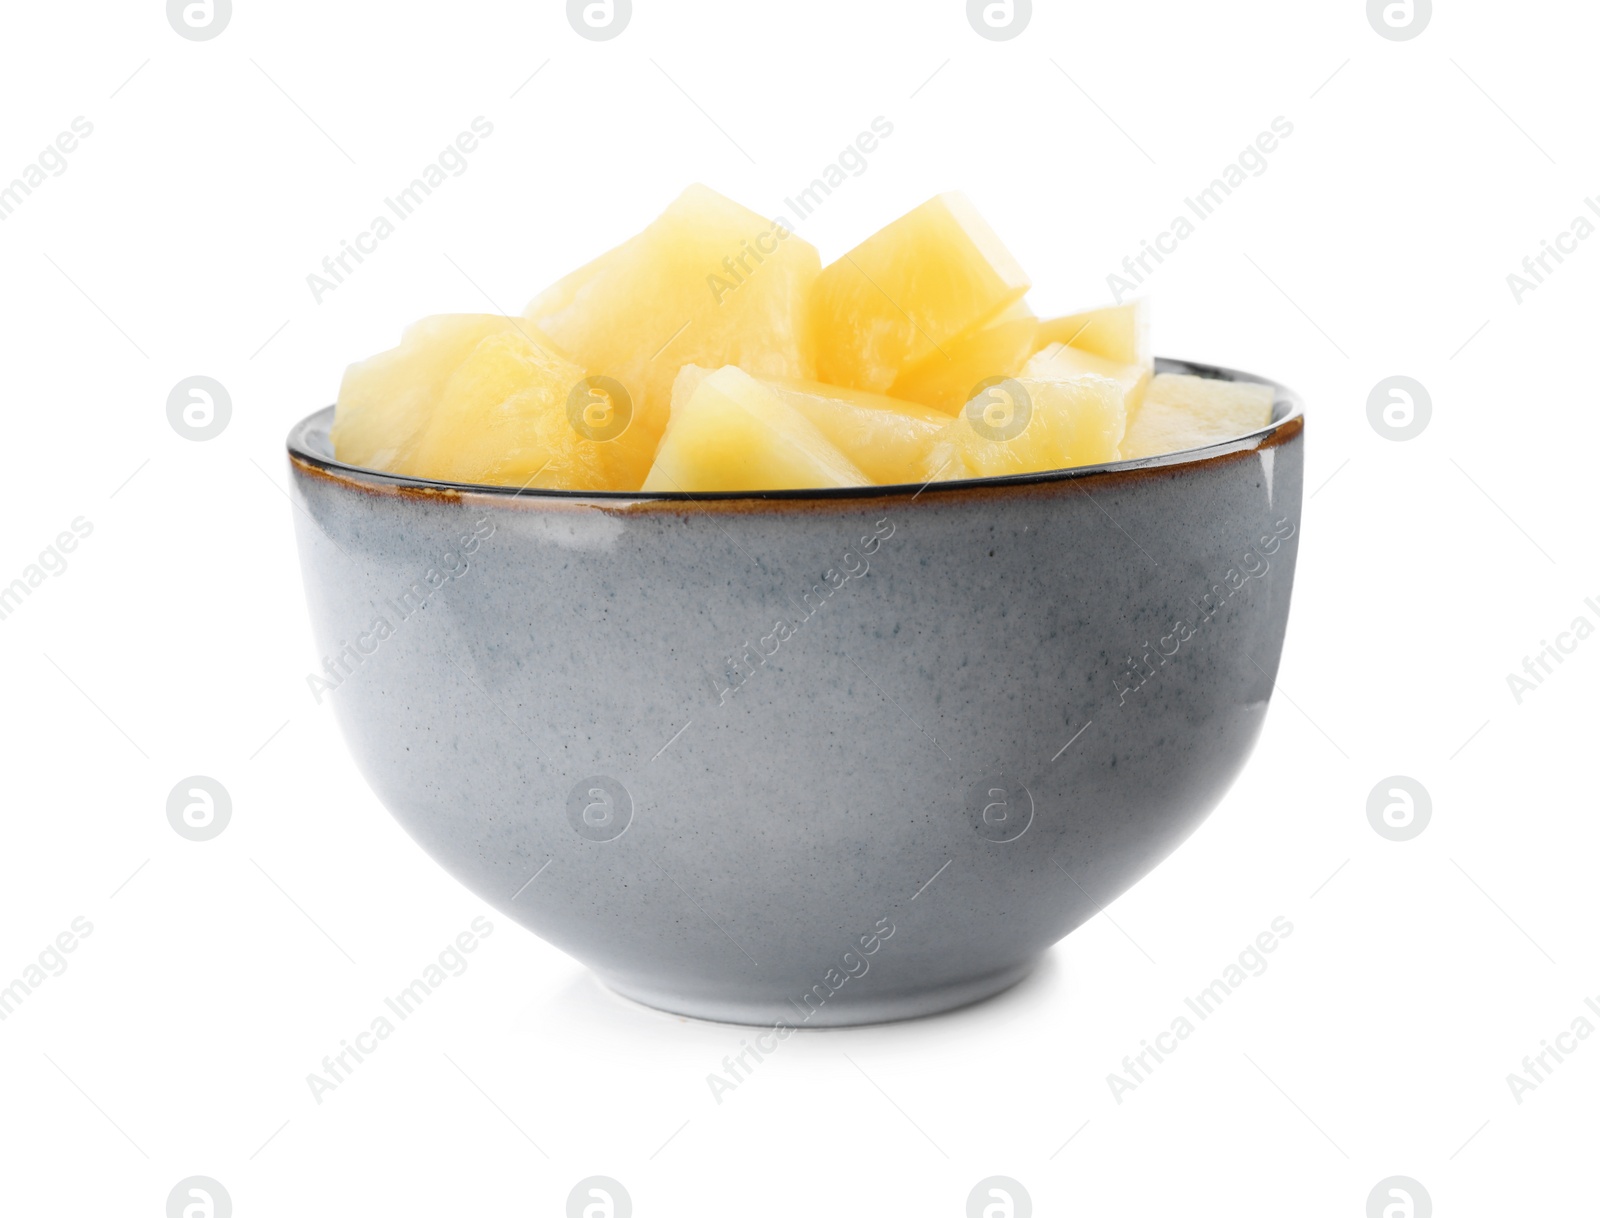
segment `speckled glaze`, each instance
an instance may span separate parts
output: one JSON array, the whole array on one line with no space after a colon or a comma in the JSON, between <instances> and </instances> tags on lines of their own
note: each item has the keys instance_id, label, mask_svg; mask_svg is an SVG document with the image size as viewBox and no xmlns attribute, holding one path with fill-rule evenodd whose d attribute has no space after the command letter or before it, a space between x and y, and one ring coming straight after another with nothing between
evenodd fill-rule
<instances>
[{"instance_id":1,"label":"speckled glaze","mask_svg":"<svg viewBox=\"0 0 1600 1218\"><path fill-rule=\"evenodd\" d=\"M1188 836L1219 800L1248 756L1266 715L1286 626L1299 536L1304 425L1298 398L1279 386L1273 425L1257 434L1189 453L1045 475L901 488L708 497L574 494L454 487L360 471L331 460L328 408L306 419L289 437L295 514L312 621L325 664L306 680L319 700L332 701L352 753L378 796L422 847L485 901L587 964L613 989L652 1006L710 1019L800 1027L865 1023L932 1013L984 998L1020 980L1048 947L1127 889ZM1162 370L1259 381L1231 371L1160 360Z\"/></svg>"}]
</instances>

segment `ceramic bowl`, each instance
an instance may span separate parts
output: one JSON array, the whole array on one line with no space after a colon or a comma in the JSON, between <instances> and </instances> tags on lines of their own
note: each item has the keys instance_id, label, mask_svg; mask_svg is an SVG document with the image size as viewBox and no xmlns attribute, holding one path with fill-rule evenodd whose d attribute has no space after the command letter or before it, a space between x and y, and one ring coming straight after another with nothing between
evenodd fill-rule
<instances>
[{"instance_id":1,"label":"ceramic bowl","mask_svg":"<svg viewBox=\"0 0 1600 1218\"><path fill-rule=\"evenodd\" d=\"M1273 689L1290 603L1302 492L1303 416L1298 397L1279 386L1272 425L1242 438L1169 456L1042 474L903 487L706 496L535 492L434 483L349 467L332 458L329 407L301 422L288 439L296 522L319 664L306 680L315 699L332 703L352 754L378 797L420 845L479 897L590 967L608 987L648 1005L707 1019L801 1027L865 1023L933 1013L993 995L1024 977L1050 946L1113 900L1175 848L1216 805L1254 747ZM1260 382L1225 369L1163 359L1158 369Z\"/></svg>"}]
</instances>

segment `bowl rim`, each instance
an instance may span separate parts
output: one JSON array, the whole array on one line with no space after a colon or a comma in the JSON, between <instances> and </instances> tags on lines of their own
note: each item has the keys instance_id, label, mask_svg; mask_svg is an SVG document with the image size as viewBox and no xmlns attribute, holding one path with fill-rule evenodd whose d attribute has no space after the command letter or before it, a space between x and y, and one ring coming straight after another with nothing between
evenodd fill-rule
<instances>
[{"instance_id":1,"label":"bowl rim","mask_svg":"<svg viewBox=\"0 0 1600 1218\"><path fill-rule=\"evenodd\" d=\"M530 488L437 480L387 472L340 461L332 453L328 432L336 406L328 405L301 419L288 433L286 444L292 466L370 491L452 497L472 495L535 503L692 504L713 501L833 501L870 498L915 499L925 493L941 496L956 492L1021 487L1198 466L1225 457L1276 447L1302 431L1306 409L1301 394L1270 378L1228 367L1159 356L1154 361L1154 373L1179 373L1213 379L1269 385L1274 391L1273 420L1261 428L1198 448L1158 455L1076 467L967 479L863 486L715 492L584 490Z\"/></svg>"}]
</instances>

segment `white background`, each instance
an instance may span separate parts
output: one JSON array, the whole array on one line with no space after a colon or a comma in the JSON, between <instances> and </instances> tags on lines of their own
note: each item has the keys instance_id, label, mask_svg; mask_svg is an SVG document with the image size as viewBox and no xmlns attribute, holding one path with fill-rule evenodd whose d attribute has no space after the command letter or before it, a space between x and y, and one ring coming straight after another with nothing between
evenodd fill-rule
<instances>
[{"instance_id":1,"label":"white background","mask_svg":"<svg viewBox=\"0 0 1600 1218\"><path fill-rule=\"evenodd\" d=\"M0 1028L0 1186L7 1213L161 1215L174 1182L197 1172L224 1182L238 1215L560 1214L577 1179L602 1172L625 1183L637 1214L961 1214L976 1180L1000 1172L1024 1183L1039 1214L1361 1215L1379 1178L1414 1176L1443 1215L1577 1212L1592 1196L1599 1036L1517 1104L1505 1079L1596 997L1593 754L1600 640L1589 640L1519 706L1505 678L1596 598L1593 341L1600 241L1589 241L1519 305L1505 278L1600 193L1593 120L1593 5L1445 3L1415 41L1379 38L1360 3L1042 3L1014 41L980 40L952 0L673 3L643 0L614 42L580 39L557 2L341 3L242 0L215 41L184 41L153 2L7 6L0 42L0 181L10 180L80 114L95 131L0 227L0 323L8 384L0 582L10 582L77 516L94 532L1 627L6 791L0 870L0 985L81 915L95 930ZM1004 998L944 1018L796 1037L719 1106L704 1081L746 1032L662 1015L611 998L575 963L504 918L459 976L319 1106L304 1080L485 907L408 841L366 788L303 675L318 664L302 601L281 442L291 422L334 399L340 371L428 312L516 310L545 283L645 224L686 183L700 179L769 215L881 114L895 132L800 231L828 259L937 190L965 189L1032 273L1039 312L1099 302L1107 275L1281 114L1295 134L1152 278L1158 352L1252 369L1301 388L1310 402L1300 573L1278 695L1249 769L1195 837ZM479 114L495 134L346 284L317 304L304 279ZM1280 914L1295 927L1270 964L1120 1105L1105 1079ZM1432 793L1433 821L1415 841L1392 843L1367 824L1367 793L1390 774L1412 775ZM196 772L226 784L235 812L222 836L197 845L167 826L167 792ZM234 417L216 440L186 441L166 421L167 391L194 373L228 386ZM1393 373L1427 385L1435 412L1420 438L1396 444L1367 423L1367 393Z\"/></svg>"}]
</instances>

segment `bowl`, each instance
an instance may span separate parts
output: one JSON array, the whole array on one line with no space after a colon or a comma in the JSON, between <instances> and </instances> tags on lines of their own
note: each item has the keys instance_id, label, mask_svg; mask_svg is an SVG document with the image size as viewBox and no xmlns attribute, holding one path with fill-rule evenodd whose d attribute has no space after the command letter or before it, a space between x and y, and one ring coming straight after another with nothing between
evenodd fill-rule
<instances>
[{"instance_id":1,"label":"bowl","mask_svg":"<svg viewBox=\"0 0 1600 1218\"><path fill-rule=\"evenodd\" d=\"M313 699L332 703L352 755L381 802L428 853L484 901L590 967L609 988L653 1007L712 1020L796 1027L860 1024L928 1014L989 997L1022 979L1050 946L1125 891L1188 836L1219 801L1251 751L1268 709L1289 612L1302 498L1303 414L1299 398L1277 385L1272 424L1244 437L1178 454L1054 472L915 486L710 495L525 491L430 482L343 465L331 455L331 406L302 421L288 437L294 516L319 664L306 678ZM1271 384L1254 375L1164 359L1157 370Z\"/></svg>"}]
</instances>

